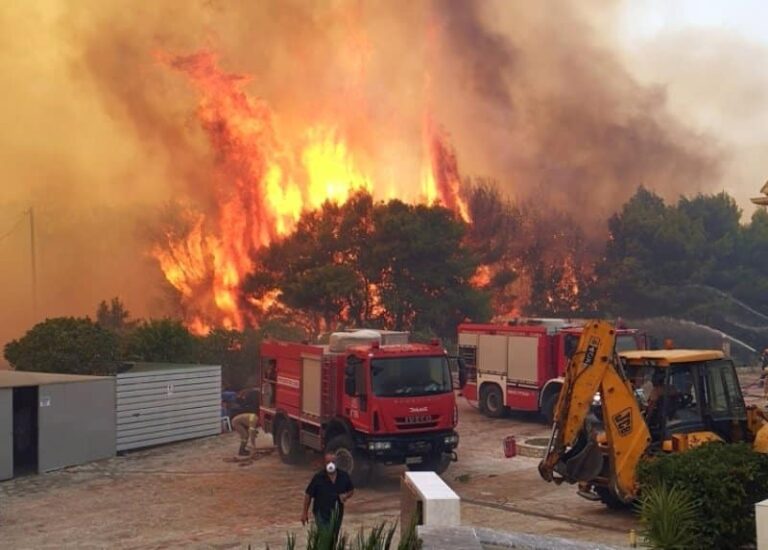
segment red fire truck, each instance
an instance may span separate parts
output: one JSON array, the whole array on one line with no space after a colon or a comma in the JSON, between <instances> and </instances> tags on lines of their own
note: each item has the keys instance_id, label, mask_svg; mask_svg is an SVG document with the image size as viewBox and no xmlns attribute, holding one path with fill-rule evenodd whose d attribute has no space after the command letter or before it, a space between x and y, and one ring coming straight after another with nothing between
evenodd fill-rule
<instances>
[{"instance_id":1,"label":"red fire truck","mask_svg":"<svg viewBox=\"0 0 768 550\"><path fill-rule=\"evenodd\" d=\"M563 374L570 356L576 348L581 331L581 322L561 319L522 319L503 324L461 324L458 329L459 356L466 366L467 381L463 393L469 401L478 404L481 412L491 417L501 417L507 409L540 412L548 423L552 422L555 405L563 383ZM638 330L621 328L617 330L617 351L647 348L645 335Z\"/></svg>"},{"instance_id":2,"label":"red fire truck","mask_svg":"<svg viewBox=\"0 0 768 550\"><path fill-rule=\"evenodd\" d=\"M458 413L446 351L436 340L431 345L407 343L407 333L360 330L351 332L331 334L329 345L312 345L268 340L261 345L262 367L262 397L261 418L265 430L273 435L281 459L287 463L295 463L306 449L336 453L341 468L349 472L356 484L363 484L368 480L374 462L389 464L406 464L410 470L430 470L441 474L456 457Z\"/></svg>"}]
</instances>

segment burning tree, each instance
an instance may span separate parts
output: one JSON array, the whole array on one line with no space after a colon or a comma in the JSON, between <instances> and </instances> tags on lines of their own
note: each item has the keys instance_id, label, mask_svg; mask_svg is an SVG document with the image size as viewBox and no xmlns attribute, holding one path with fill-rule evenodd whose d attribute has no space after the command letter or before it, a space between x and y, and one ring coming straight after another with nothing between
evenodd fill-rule
<instances>
[{"instance_id":1,"label":"burning tree","mask_svg":"<svg viewBox=\"0 0 768 550\"><path fill-rule=\"evenodd\" d=\"M276 291L280 294L274 310L287 307L316 334L324 330L332 330L342 325L351 326L373 325L401 330L430 331L446 336L452 335L456 324L466 317L482 320L490 314L488 294L472 286L471 279L477 268L477 258L464 242L466 224L449 210L440 206L409 205L399 201L375 202L369 194L358 193L342 206L327 201L320 210L305 213L290 236L273 243L260 253L255 271L248 277L244 288L251 302L257 303Z\"/></svg>"},{"instance_id":2,"label":"burning tree","mask_svg":"<svg viewBox=\"0 0 768 550\"><path fill-rule=\"evenodd\" d=\"M465 191L472 221L467 234L467 243L477 253L481 265L474 279L476 285L489 291L493 297L493 310L499 318L519 316L523 313L534 315L569 315L594 310L594 302L591 291L595 283L594 266L599 254L594 241L589 240L573 218L565 213L549 207L544 208L532 201L516 202L502 196L498 186L493 181L480 179L473 185L467 185Z\"/></svg>"},{"instance_id":3,"label":"burning tree","mask_svg":"<svg viewBox=\"0 0 768 550\"><path fill-rule=\"evenodd\" d=\"M275 114L266 102L247 94L244 87L251 77L222 71L210 51L184 56L159 55L161 62L186 76L199 95L197 118L215 155L216 173L212 175L211 208L190 208L183 214L183 222L170 225L152 251L169 283L179 292L187 325L197 333L205 333L213 326L235 329L258 325L275 303L275 293L262 291L270 282L270 245L288 239L278 247L297 247L295 235L317 234L317 239L337 238L344 230L332 227L333 209L341 216L341 209L357 191L373 192L374 182L362 169L365 150L353 150L342 131L332 122L323 121L310 124L298 139L285 140L278 134ZM345 263L332 255L303 272L301 282L296 288L280 287L286 307L307 309L313 326L332 325L339 318L374 319L371 308L376 307L367 272L350 269L366 246L362 243L325 245L326 253L340 247ZM421 185L417 193L402 193L416 202L444 205L466 221L468 208L459 194L460 181L456 156L442 129L428 117L424 117ZM349 236L365 236L367 230L358 220L344 221L359 226ZM306 289L323 287L324 293L306 293ZM406 324L405 313L394 320L397 324ZM314 215L323 204L333 205ZM263 267L268 271L261 275L254 272ZM386 282L381 299L387 299Z\"/></svg>"}]
</instances>

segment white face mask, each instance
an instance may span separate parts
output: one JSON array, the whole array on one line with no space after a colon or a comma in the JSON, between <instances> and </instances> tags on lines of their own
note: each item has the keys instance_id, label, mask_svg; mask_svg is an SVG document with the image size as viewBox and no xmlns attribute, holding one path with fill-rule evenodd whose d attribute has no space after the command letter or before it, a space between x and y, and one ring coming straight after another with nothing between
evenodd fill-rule
<instances>
[{"instance_id":1,"label":"white face mask","mask_svg":"<svg viewBox=\"0 0 768 550\"><path fill-rule=\"evenodd\" d=\"M326 464L326 469L327 473L332 474L336 471L336 466L334 462L328 462L330 463Z\"/></svg>"}]
</instances>

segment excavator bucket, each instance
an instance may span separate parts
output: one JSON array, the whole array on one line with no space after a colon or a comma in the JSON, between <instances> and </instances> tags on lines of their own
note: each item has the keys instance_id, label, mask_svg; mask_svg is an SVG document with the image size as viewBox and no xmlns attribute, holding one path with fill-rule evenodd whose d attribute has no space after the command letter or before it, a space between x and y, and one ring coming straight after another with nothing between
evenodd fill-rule
<instances>
[{"instance_id":1,"label":"excavator bucket","mask_svg":"<svg viewBox=\"0 0 768 550\"><path fill-rule=\"evenodd\" d=\"M571 482L590 481L595 479L601 472L603 465L603 454L595 441L590 441L580 450L571 456L566 455L556 469L567 481Z\"/></svg>"}]
</instances>

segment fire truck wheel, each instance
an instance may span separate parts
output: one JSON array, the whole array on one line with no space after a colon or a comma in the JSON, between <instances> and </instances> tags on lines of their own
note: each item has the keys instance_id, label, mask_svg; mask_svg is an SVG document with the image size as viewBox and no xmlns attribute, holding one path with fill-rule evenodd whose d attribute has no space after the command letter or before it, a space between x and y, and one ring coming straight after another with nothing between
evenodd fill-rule
<instances>
[{"instance_id":1,"label":"fire truck wheel","mask_svg":"<svg viewBox=\"0 0 768 550\"><path fill-rule=\"evenodd\" d=\"M411 471L432 471L439 475L445 472L449 466L451 461L451 456L442 453L436 455L425 457L421 463L408 465L408 469Z\"/></svg>"},{"instance_id":2,"label":"fire truck wheel","mask_svg":"<svg viewBox=\"0 0 768 550\"><path fill-rule=\"evenodd\" d=\"M481 399L483 407L483 411L487 416L497 418L503 416L505 409L503 401L503 397L500 389L496 384L492 384L484 388Z\"/></svg>"},{"instance_id":3,"label":"fire truck wheel","mask_svg":"<svg viewBox=\"0 0 768 550\"><path fill-rule=\"evenodd\" d=\"M288 464L294 464L299 461L301 454L297 427L293 421L285 420L278 425L276 436L276 440L279 454L282 461Z\"/></svg>"},{"instance_id":4,"label":"fire truck wheel","mask_svg":"<svg viewBox=\"0 0 768 550\"><path fill-rule=\"evenodd\" d=\"M326 447L325 452L336 454L336 459L337 467L347 472L350 476L355 487L361 487L367 484L370 480L372 473L373 465L369 458L355 448L354 443L350 437L342 434L331 438Z\"/></svg>"}]
</instances>

